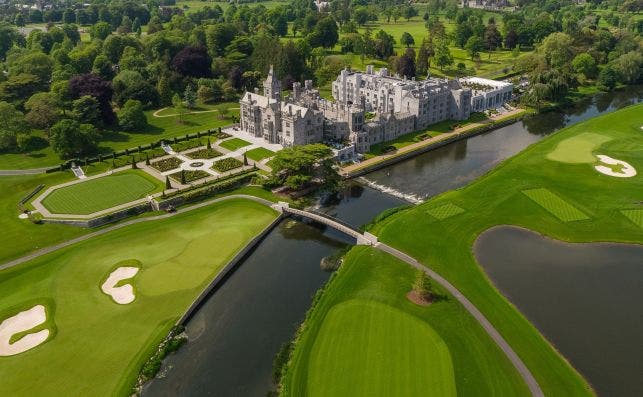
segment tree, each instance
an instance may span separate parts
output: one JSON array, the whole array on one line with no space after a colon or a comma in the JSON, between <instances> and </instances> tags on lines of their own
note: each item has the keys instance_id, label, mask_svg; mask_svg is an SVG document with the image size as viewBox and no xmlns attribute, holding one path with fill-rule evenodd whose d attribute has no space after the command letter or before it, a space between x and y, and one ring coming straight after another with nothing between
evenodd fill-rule
<instances>
[{"instance_id":1,"label":"tree","mask_svg":"<svg viewBox=\"0 0 643 397\"><path fill-rule=\"evenodd\" d=\"M356 7L353 12L353 19L359 26L363 26L364 25L368 22L369 18L369 13L366 7L362 6L360 7Z\"/></svg>"},{"instance_id":2,"label":"tree","mask_svg":"<svg viewBox=\"0 0 643 397\"><path fill-rule=\"evenodd\" d=\"M26 23L25 21L25 17L21 14L23 13L17 13L14 19L14 24L19 27L24 27Z\"/></svg>"},{"instance_id":3,"label":"tree","mask_svg":"<svg viewBox=\"0 0 643 397\"><path fill-rule=\"evenodd\" d=\"M25 46L25 39L20 32L9 24L2 22L0 25L0 60L4 60L8 51L15 45Z\"/></svg>"},{"instance_id":4,"label":"tree","mask_svg":"<svg viewBox=\"0 0 643 397\"><path fill-rule=\"evenodd\" d=\"M429 66L428 61L429 63L429 57L427 45L425 40L423 40L422 44L419 49L416 62L416 70L417 76L423 77L427 75Z\"/></svg>"},{"instance_id":5,"label":"tree","mask_svg":"<svg viewBox=\"0 0 643 397\"><path fill-rule=\"evenodd\" d=\"M147 119L145 113L144 115L143 107L140 101L131 99L126 101L122 109L118 113L119 126L126 131L139 131L144 129L147 124Z\"/></svg>"},{"instance_id":6,"label":"tree","mask_svg":"<svg viewBox=\"0 0 643 397\"><path fill-rule=\"evenodd\" d=\"M570 62L573 55L572 48L573 40L569 35L559 32L551 34L544 39L538 51L542 53L550 67L558 68Z\"/></svg>"},{"instance_id":7,"label":"tree","mask_svg":"<svg viewBox=\"0 0 643 397\"><path fill-rule=\"evenodd\" d=\"M191 85L188 85L184 91L183 100L186 108L191 109L193 109L196 105L196 103L197 97L195 92Z\"/></svg>"},{"instance_id":8,"label":"tree","mask_svg":"<svg viewBox=\"0 0 643 397\"><path fill-rule=\"evenodd\" d=\"M582 74L587 78L592 78L596 76L597 71L597 67L596 62L592 56L586 53L581 53L574 58L572 62L573 67L575 72Z\"/></svg>"},{"instance_id":9,"label":"tree","mask_svg":"<svg viewBox=\"0 0 643 397\"><path fill-rule=\"evenodd\" d=\"M327 17L319 20L311 34L312 35L311 44L312 47L321 46L325 48L331 48L338 42L339 36L337 25L335 21L332 17Z\"/></svg>"},{"instance_id":10,"label":"tree","mask_svg":"<svg viewBox=\"0 0 643 397\"><path fill-rule=\"evenodd\" d=\"M415 43L414 38L407 32L403 32L403 33L400 39L400 43L408 48L414 45Z\"/></svg>"},{"instance_id":11,"label":"tree","mask_svg":"<svg viewBox=\"0 0 643 397\"><path fill-rule=\"evenodd\" d=\"M114 76L114 72L112 64L106 56L101 54L96 57L93 64L92 69L92 73L97 75L106 80L111 80Z\"/></svg>"},{"instance_id":12,"label":"tree","mask_svg":"<svg viewBox=\"0 0 643 397\"><path fill-rule=\"evenodd\" d=\"M95 97L100 105L100 114L102 119L105 124L110 125L116 121L116 117L111 106L111 101L113 92L112 87L110 82L102 79L100 76L90 73L88 74L83 74L72 77L69 81L69 91L72 99L76 99L87 95Z\"/></svg>"},{"instance_id":13,"label":"tree","mask_svg":"<svg viewBox=\"0 0 643 397\"><path fill-rule=\"evenodd\" d=\"M416 272L415 280L413 285L413 289L416 293L419 296L426 301L430 301L433 295L433 289L431 281L429 277L422 270L418 269Z\"/></svg>"},{"instance_id":14,"label":"tree","mask_svg":"<svg viewBox=\"0 0 643 397\"><path fill-rule=\"evenodd\" d=\"M42 89L46 89L51 78L54 63L51 57L41 52L33 51L27 51L13 52L7 57L7 63L9 75L27 74L32 75L37 77L40 83L39 85Z\"/></svg>"},{"instance_id":15,"label":"tree","mask_svg":"<svg viewBox=\"0 0 643 397\"><path fill-rule=\"evenodd\" d=\"M230 109L230 105L229 104L224 102L225 103L220 103L216 108L218 112L219 118L219 119L223 120L227 118L229 114Z\"/></svg>"},{"instance_id":16,"label":"tree","mask_svg":"<svg viewBox=\"0 0 643 397\"><path fill-rule=\"evenodd\" d=\"M207 77L211 75L210 65L212 64L212 60L208 54L206 49L201 47L185 47L175 55L175 56L172 60L172 69L185 76L196 77Z\"/></svg>"},{"instance_id":17,"label":"tree","mask_svg":"<svg viewBox=\"0 0 643 397\"><path fill-rule=\"evenodd\" d=\"M170 176L166 176L165 184L165 188L169 190L173 188L172 187L169 177Z\"/></svg>"},{"instance_id":18,"label":"tree","mask_svg":"<svg viewBox=\"0 0 643 397\"><path fill-rule=\"evenodd\" d=\"M16 147L18 142L18 136L22 134L30 134L30 130L22 112L18 111L12 104L2 101L4 102L0 102L0 150L12 149Z\"/></svg>"},{"instance_id":19,"label":"tree","mask_svg":"<svg viewBox=\"0 0 643 397\"><path fill-rule=\"evenodd\" d=\"M74 120L68 119L63 119L55 124L51 129L51 135L50 142L54 151L64 158L72 157L90 153L96 150L99 137L96 128L88 124L81 124Z\"/></svg>"},{"instance_id":20,"label":"tree","mask_svg":"<svg viewBox=\"0 0 643 397\"><path fill-rule=\"evenodd\" d=\"M90 36L92 40L96 39L105 40L112 32L112 27L110 23L104 22L96 22L90 29Z\"/></svg>"},{"instance_id":21,"label":"tree","mask_svg":"<svg viewBox=\"0 0 643 397\"><path fill-rule=\"evenodd\" d=\"M397 65L396 69L399 74L409 79L415 77L416 73L415 56L415 51L411 48L407 48L406 53L397 59Z\"/></svg>"},{"instance_id":22,"label":"tree","mask_svg":"<svg viewBox=\"0 0 643 397\"><path fill-rule=\"evenodd\" d=\"M272 173L271 182L275 184L284 184L292 189L297 190L302 188L309 184L315 176L322 180L324 189L332 190L337 187L339 180L339 176L333 167L332 152L330 148L322 144L311 144L286 148L276 153L274 158L271 163Z\"/></svg>"},{"instance_id":23,"label":"tree","mask_svg":"<svg viewBox=\"0 0 643 397\"><path fill-rule=\"evenodd\" d=\"M633 84L638 83L643 75L642 71L643 65L643 56L640 51L631 51L621 56L613 61L613 67L619 75L622 82L628 84Z\"/></svg>"},{"instance_id":24,"label":"tree","mask_svg":"<svg viewBox=\"0 0 643 397\"><path fill-rule=\"evenodd\" d=\"M481 38L477 36L471 36L467 41L465 45L465 49L470 57L472 61L479 57L480 52L484 49L484 44Z\"/></svg>"},{"instance_id":25,"label":"tree","mask_svg":"<svg viewBox=\"0 0 643 397\"><path fill-rule=\"evenodd\" d=\"M184 103L179 94L175 94L172 98L172 103L173 107L177 110L178 114L178 122L181 123L183 122L183 118L185 111Z\"/></svg>"},{"instance_id":26,"label":"tree","mask_svg":"<svg viewBox=\"0 0 643 397\"><path fill-rule=\"evenodd\" d=\"M72 114L74 119L83 124L92 124L96 126L102 125L102 120L100 112L100 105L96 98L88 95L86 95L77 99L72 102Z\"/></svg>"},{"instance_id":27,"label":"tree","mask_svg":"<svg viewBox=\"0 0 643 397\"><path fill-rule=\"evenodd\" d=\"M40 92L31 96L24 106L28 112L25 116L25 120L34 128L39 129L43 129L48 132L51 127L60 119L60 109L59 102L53 94L46 92Z\"/></svg>"},{"instance_id":28,"label":"tree","mask_svg":"<svg viewBox=\"0 0 643 397\"><path fill-rule=\"evenodd\" d=\"M490 23L487 26L484 33L484 43L485 47L489 52L489 59L491 56L491 52L495 50L502 45L502 36L495 24Z\"/></svg>"},{"instance_id":29,"label":"tree","mask_svg":"<svg viewBox=\"0 0 643 397\"><path fill-rule=\"evenodd\" d=\"M113 99L118 106L123 106L128 99L134 99L140 101L145 108L155 106L158 102L158 94L154 86L151 85L139 72L131 70L126 70L121 72L114 78L112 83L114 92Z\"/></svg>"},{"instance_id":30,"label":"tree","mask_svg":"<svg viewBox=\"0 0 643 397\"><path fill-rule=\"evenodd\" d=\"M601 71L598 76L597 84L598 88L604 91L609 91L613 89L619 81L619 77L618 73L613 66L607 64Z\"/></svg>"},{"instance_id":31,"label":"tree","mask_svg":"<svg viewBox=\"0 0 643 397\"><path fill-rule=\"evenodd\" d=\"M514 29L512 29L506 34L505 41L505 47L509 49L513 49L517 47L516 46L518 41L518 35Z\"/></svg>"},{"instance_id":32,"label":"tree","mask_svg":"<svg viewBox=\"0 0 643 397\"><path fill-rule=\"evenodd\" d=\"M436 45L435 50L435 61L442 72L444 67L452 65L454 61L453 57L449 49L448 44L445 40L439 40Z\"/></svg>"},{"instance_id":33,"label":"tree","mask_svg":"<svg viewBox=\"0 0 643 397\"><path fill-rule=\"evenodd\" d=\"M380 59L386 59L392 55L393 55L394 49L395 40L392 35L388 34L384 30L380 30L376 35L373 44L374 55Z\"/></svg>"}]
</instances>

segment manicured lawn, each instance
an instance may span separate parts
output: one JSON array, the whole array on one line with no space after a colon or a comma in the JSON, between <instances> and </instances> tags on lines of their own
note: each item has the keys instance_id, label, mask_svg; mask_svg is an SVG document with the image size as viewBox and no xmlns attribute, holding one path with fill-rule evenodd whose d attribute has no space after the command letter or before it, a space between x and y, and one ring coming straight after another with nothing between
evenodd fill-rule
<instances>
[{"instance_id":1,"label":"manicured lawn","mask_svg":"<svg viewBox=\"0 0 643 397\"><path fill-rule=\"evenodd\" d=\"M638 225L643 178L643 142L640 138L640 127L643 123L643 104L639 104L564 129L501 164L493 171L465 188L440 195L423 204L395 214L379 222L370 230L382 240L406 252L434 269L456 286L485 314L531 370L546 395L561 395L570 396L591 394L589 385L515 308L494 288L472 255L472 245L479 234L491 227L505 224L521 226L560 240L571 241L609 241L643 243L643 230ZM589 162L569 162L556 155L552 157L563 161L551 160L553 153L560 154L561 143L587 133L600 134L610 139L591 148L592 154L605 154L632 164L639 172L637 176L630 178L615 178L598 173ZM544 189L555 194L556 199L550 198L542 202L555 212L564 211L556 215L547 211L524 193L535 189ZM440 220L426 212L446 204L456 205L466 211ZM570 210L569 205L590 219L573 221L558 219ZM458 362L453 359L457 378Z\"/></svg>"},{"instance_id":2,"label":"manicured lawn","mask_svg":"<svg viewBox=\"0 0 643 397\"><path fill-rule=\"evenodd\" d=\"M0 318L5 318L26 305L42 302L52 309L56 335L45 343L23 354L1 358L0 373L0 395L9 396L29 394L47 396L94 395L98 396L127 395L143 362L190 304L236 252L275 218L276 214L272 209L249 200L232 199L160 221L154 221L133 225L75 245L36 259L0 273L0 287L3 297L0 301ZM127 305L117 305L99 289L99 284L118 262L137 259L143 264L141 270L131 281L137 294L135 302Z\"/></svg>"},{"instance_id":3,"label":"manicured lawn","mask_svg":"<svg viewBox=\"0 0 643 397\"><path fill-rule=\"evenodd\" d=\"M175 137L179 137L198 132L228 125L232 123L232 116L238 115L238 109L230 108L228 118L221 120L215 112L184 115L181 123L178 116L166 117L153 117L154 110L146 111L148 126L143 130L130 133L115 131L107 131L103 133L103 138L99 145L100 151L105 154L126 149L134 148L164 139L169 140ZM0 153L0 169L23 169L56 166L62 161L58 156L48 145L43 148L29 153ZM238 107L238 103L231 103L231 107Z\"/></svg>"},{"instance_id":4,"label":"manicured lawn","mask_svg":"<svg viewBox=\"0 0 643 397\"><path fill-rule=\"evenodd\" d=\"M220 146L231 151L234 151L240 148L251 145L252 144L248 142L239 138L233 138L222 142L218 145Z\"/></svg>"},{"instance_id":5,"label":"manicured lawn","mask_svg":"<svg viewBox=\"0 0 643 397\"><path fill-rule=\"evenodd\" d=\"M353 248L348 254L342 266L326 287L323 295L309 314L300 338L293 353L291 364L283 378L284 396L452 396L457 395L486 396L518 396L527 395L526 387L512 366L482 329L455 300L440 289L435 290L444 297L428 306L418 306L407 299L406 294L411 290L414 279L414 270L390 255L374 249L362 246Z\"/></svg>"},{"instance_id":6,"label":"manicured lawn","mask_svg":"<svg viewBox=\"0 0 643 397\"><path fill-rule=\"evenodd\" d=\"M272 151L268 149L261 147L259 147L246 152L247 157L255 161L260 161L266 158L274 156L275 152Z\"/></svg>"},{"instance_id":7,"label":"manicured lawn","mask_svg":"<svg viewBox=\"0 0 643 397\"><path fill-rule=\"evenodd\" d=\"M377 302L354 299L335 305L327 314L311 352L308 396L388 396L393 395L456 396L455 385L450 354L445 343L428 324L398 309ZM423 376L413 376L417 373Z\"/></svg>"},{"instance_id":8,"label":"manicured lawn","mask_svg":"<svg viewBox=\"0 0 643 397\"><path fill-rule=\"evenodd\" d=\"M118 205L142 198L149 194L159 191L164 187L163 183L152 177L143 171L137 170L127 170L110 175L85 181L57 189L50 193L41 203L53 213L76 214L89 214Z\"/></svg>"}]
</instances>

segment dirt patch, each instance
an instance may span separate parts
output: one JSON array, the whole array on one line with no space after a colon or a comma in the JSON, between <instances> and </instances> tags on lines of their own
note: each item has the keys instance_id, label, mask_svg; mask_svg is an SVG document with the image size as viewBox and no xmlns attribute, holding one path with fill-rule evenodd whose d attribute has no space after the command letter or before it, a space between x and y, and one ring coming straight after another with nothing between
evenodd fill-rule
<instances>
[{"instance_id":1,"label":"dirt patch","mask_svg":"<svg viewBox=\"0 0 643 397\"><path fill-rule=\"evenodd\" d=\"M410 290L406 295L407 299L413 303L422 306L427 306L431 304L432 303L431 298L427 299L418 294L415 290Z\"/></svg>"}]
</instances>

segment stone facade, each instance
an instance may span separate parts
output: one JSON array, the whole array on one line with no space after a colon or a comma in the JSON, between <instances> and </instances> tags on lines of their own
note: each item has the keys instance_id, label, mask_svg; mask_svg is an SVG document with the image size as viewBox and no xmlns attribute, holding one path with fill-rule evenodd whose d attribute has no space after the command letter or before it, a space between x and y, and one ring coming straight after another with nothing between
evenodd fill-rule
<instances>
[{"instance_id":1,"label":"stone facade","mask_svg":"<svg viewBox=\"0 0 643 397\"><path fill-rule=\"evenodd\" d=\"M263 94L246 92L240 102L240 126L242 131L271 143L277 143L286 147L311 143L324 142L333 146L341 157L349 157L346 146L353 146L352 152L367 153L371 145L396 139L400 136L415 131L444 120L465 120L474 112L502 106L511 96L512 84L477 78L453 80L431 78L416 81L389 75L385 67L374 73L372 66L368 66L366 72L343 70L332 84L333 102L322 98L309 80L303 85L294 82L291 96L282 99L280 83L271 69L263 86Z\"/></svg>"}]
</instances>

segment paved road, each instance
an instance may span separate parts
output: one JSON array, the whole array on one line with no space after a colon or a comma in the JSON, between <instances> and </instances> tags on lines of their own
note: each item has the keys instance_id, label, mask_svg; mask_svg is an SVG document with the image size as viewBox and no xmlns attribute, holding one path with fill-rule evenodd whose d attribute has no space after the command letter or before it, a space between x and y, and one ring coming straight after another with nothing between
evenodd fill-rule
<instances>
[{"instance_id":1,"label":"paved road","mask_svg":"<svg viewBox=\"0 0 643 397\"><path fill-rule=\"evenodd\" d=\"M470 301L454 286L444 278L435 272L408 255L383 243L378 243L373 247L390 254L412 266L423 271L429 276L452 294L479 323L492 339L504 353L519 373L527 385L533 397L545 397L539 385L527 367L506 341L480 311L476 308L474 304Z\"/></svg>"},{"instance_id":2,"label":"paved road","mask_svg":"<svg viewBox=\"0 0 643 397\"><path fill-rule=\"evenodd\" d=\"M183 213L207 206L214 203L231 199L242 198L252 200L264 205L270 206L275 203L269 201L255 196L238 194L218 198L180 209L173 213L169 213L150 217L136 219L113 225L79 237L48 247L36 251L24 256L2 264L0 264L0 271L13 267L41 256L92 238L134 224L164 219Z\"/></svg>"}]
</instances>

